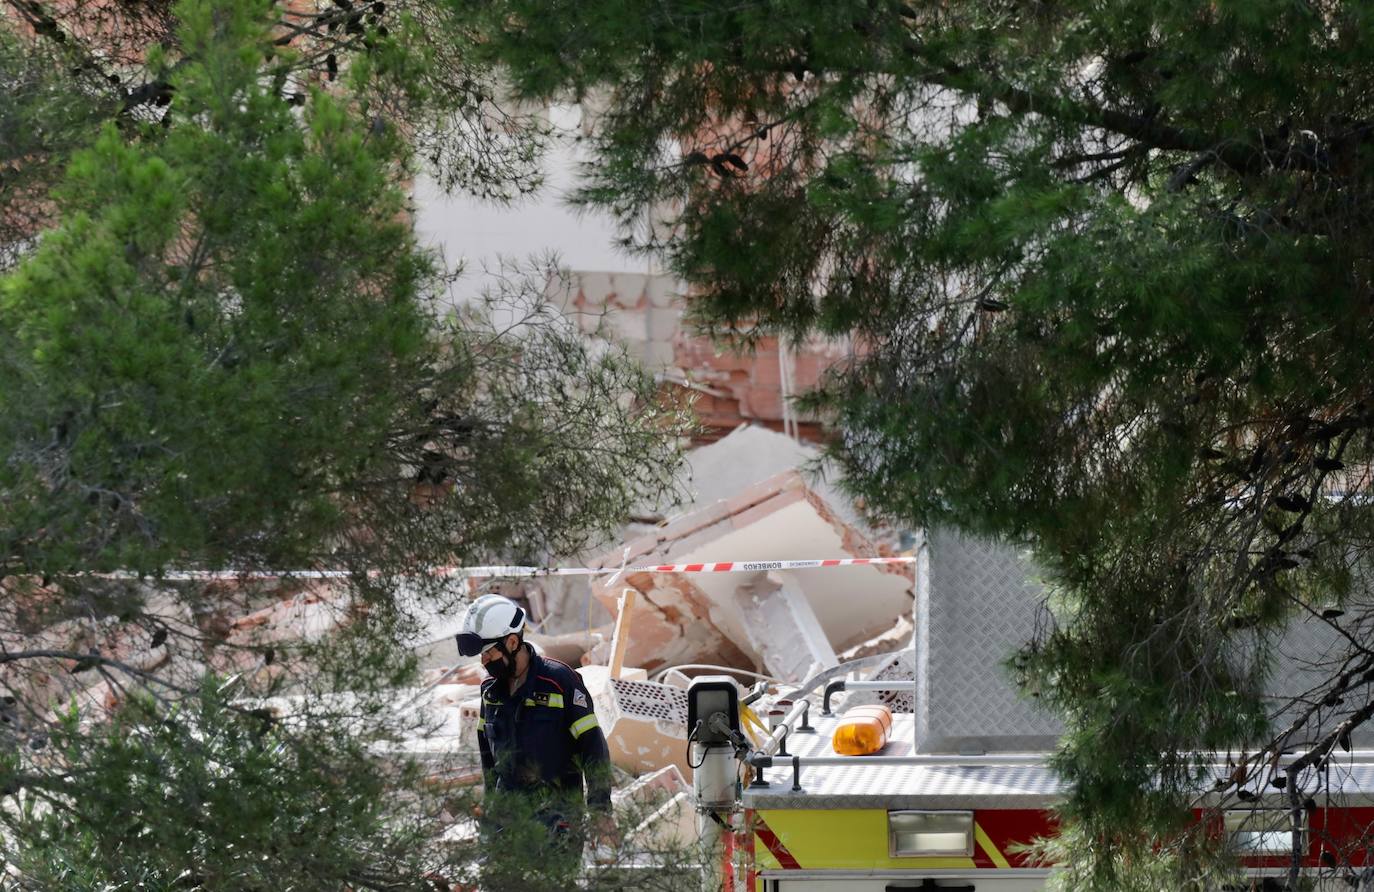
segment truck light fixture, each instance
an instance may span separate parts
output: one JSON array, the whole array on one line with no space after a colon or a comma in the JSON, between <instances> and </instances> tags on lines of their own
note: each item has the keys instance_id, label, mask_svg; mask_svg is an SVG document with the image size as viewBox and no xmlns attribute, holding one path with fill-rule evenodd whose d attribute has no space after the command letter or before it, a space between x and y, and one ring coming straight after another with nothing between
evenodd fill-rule
<instances>
[{"instance_id":1,"label":"truck light fixture","mask_svg":"<svg viewBox=\"0 0 1374 892\"><path fill-rule=\"evenodd\" d=\"M892 718L889 708L883 705L853 707L849 709L832 734L832 748L838 755L868 755L877 753L885 747L891 732Z\"/></svg>"},{"instance_id":2,"label":"truck light fixture","mask_svg":"<svg viewBox=\"0 0 1374 892\"><path fill-rule=\"evenodd\" d=\"M1283 809L1255 809L1227 810L1224 815L1225 828L1228 838L1237 851L1243 854L1291 854L1293 845L1292 822L1290 811ZM1306 822L1304 817L1302 830L1306 831Z\"/></svg>"},{"instance_id":3,"label":"truck light fixture","mask_svg":"<svg viewBox=\"0 0 1374 892\"><path fill-rule=\"evenodd\" d=\"M688 732L694 742L707 746L732 746L740 737L739 689L734 680L728 676L712 675L693 678L688 690Z\"/></svg>"},{"instance_id":4,"label":"truck light fixture","mask_svg":"<svg viewBox=\"0 0 1374 892\"><path fill-rule=\"evenodd\" d=\"M972 811L938 810L897 810L888 812L889 857L972 856L974 849L974 816Z\"/></svg>"}]
</instances>

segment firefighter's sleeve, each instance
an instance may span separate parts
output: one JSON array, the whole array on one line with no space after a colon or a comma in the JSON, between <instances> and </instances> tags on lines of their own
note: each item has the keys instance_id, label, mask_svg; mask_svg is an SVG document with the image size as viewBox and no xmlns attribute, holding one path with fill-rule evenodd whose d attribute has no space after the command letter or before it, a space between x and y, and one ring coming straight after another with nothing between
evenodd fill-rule
<instances>
[{"instance_id":1,"label":"firefighter's sleeve","mask_svg":"<svg viewBox=\"0 0 1374 892\"><path fill-rule=\"evenodd\" d=\"M574 737L587 790L587 802L592 809L604 810L610 808L611 776L608 746L595 714L591 698L584 684L579 677L567 707L569 733Z\"/></svg>"}]
</instances>

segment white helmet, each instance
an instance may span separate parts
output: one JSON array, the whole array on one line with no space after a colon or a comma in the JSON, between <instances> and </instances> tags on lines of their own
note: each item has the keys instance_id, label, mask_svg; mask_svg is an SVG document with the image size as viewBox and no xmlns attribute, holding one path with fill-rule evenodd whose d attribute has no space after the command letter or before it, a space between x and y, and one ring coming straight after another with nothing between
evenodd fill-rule
<instances>
[{"instance_id":1,"label":"white helmet","mask_svg":"<svg viewBox=\"0 0 1374 892\"><path fill-rule=\"evenodd\" d=\"M525 625L525 611L508 598L494 594L488 594L480 597L470 604L464 617L461 630L457 637L458 651L463 656L476 656L489 644L502 640L511 633L521 634Z\"/></svg>"}]
</instances>

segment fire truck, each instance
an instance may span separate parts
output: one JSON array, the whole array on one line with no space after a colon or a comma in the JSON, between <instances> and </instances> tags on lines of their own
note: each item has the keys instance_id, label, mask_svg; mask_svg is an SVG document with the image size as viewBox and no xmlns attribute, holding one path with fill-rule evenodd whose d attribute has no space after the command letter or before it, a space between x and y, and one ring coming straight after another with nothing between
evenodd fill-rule
<instances>
[{"instance_id":1,"label":"fire truck","mask_svg":"<svg viewBox=\"0 0 1374 892\"><path fill-rule=\"evenodd\" d=\"M923 754L914 752L914 715L893 714L887 743L878 755L836 755L832 740L843 717L824 707L839 687L831 683L819 712L805 696L765 709L774 714L768 733L754 747L746 736L751 706L768 703L757 691L743 697L732 696L733 681L718 676L695 679L689 694L689 725L703 722L694 742L694 789L705 838L718 840L721 855L720 888L734 892L824 892L913 889L976 889L982 892L1027 892L1042 888L1050 868L1031 863L1022 847L1054 831L1050 810L1059 788L1055 778L1038 754ZM850 682L847 689L893 689L894 682ZM728 720L732 705L741 721Z\"/></svg>"},{"instance_id":2,"label":"fire truck","mask_svg":"<svg viewBox=\"0 0 1374 892\"><path fill-rule=\"evenodd\" d=\"M1062 728L1015 691L1000 666L1042 618L1035 569L1023 555L1001 545L936 531L920 543L913 594L916 633L910 650L829 667L791 690L742 689L727 676L698 677L690 685L687 705L694 793L703 838L714 844L719 870L705 887L732 892L941 892L1027 892L1044 888L1054 866L1035 862L1027 845L1056 831L1053 808L1065 789L1047 761ZM1306 889L1374 890L1374 756L1374 742L1365 730L1356 733L1352 752L1331 753L1319 777L1304 772L1294 782L1320 795L1303 803L1302 833L1293 834L1293 804L1285 791L1269 786L1232 810L1198 809L1199 820L1215 821L1242 859L1249 881L1240 888L1281 889L1298 839ZM1309 671L1342 646L1320 625L1296 626L1283 645L1292 662L1275 675L1276 697L1290 697L1313 686ZM837 754L836 736L856 705L877 703L891 708L885 743L869 755ZM1216 777L1230 773L1225 754L1217 754Z\"/></svg>"},{"instance_id":3,"label":"fire truck","mask_svg":"<svg viewBox=\"0 0 1374 892\"><path fill-rule=\"evenodd\" d=\"M719 871L708 879L708 888L731 892L941 892L1030 892L1044 888L1054 866L1035 862L1028 849L1033 842L1056 832L1052 809L1063 788L1043 753L916 753L915 714L894 713L885 745L874 755L838 755L834 740L847 717L830 705L838 692L901 690L900 682L827 680L818 710L805 689L769 701L762 686L742 696L732 678L711 676L696 679L689 690L689 724L693 728L694 790L702 834L719 857ZM1301 862L1308 890L1374 890L1374 750L1355 750L1323 768L1320 779L1308 768L1300 780L1304 788L1320 787L1321 795L1304 806ZM1225 834L1245 867L1248 883L1239 889L1278 890L1292 862L1292 813L1288 797L1276 788L1221 814L1216 831ZM754 706L761 706L775 717L752 741L747 733ZM1231 769L1219 756L1214 776L1221 778Z\"/></svg>"}]
</instances>

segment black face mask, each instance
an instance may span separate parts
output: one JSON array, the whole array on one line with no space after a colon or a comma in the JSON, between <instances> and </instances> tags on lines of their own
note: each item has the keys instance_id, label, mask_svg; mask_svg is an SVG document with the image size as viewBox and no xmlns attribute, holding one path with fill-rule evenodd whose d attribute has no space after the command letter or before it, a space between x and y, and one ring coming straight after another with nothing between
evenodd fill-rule
<instances>
[{"instance_id":1,"label":"black face mask","mask_svg":"<svg viewBox=\"0 0 1374 892\"><path fill-rule=\"evenodd\" d=\"M484 664L484 668L488 675L499 682L509 681L515 672L515 663L514 654L507 650L503 641L494 646L502 655L500 659L492 660Z\"/></svg>"}]
</instances>

